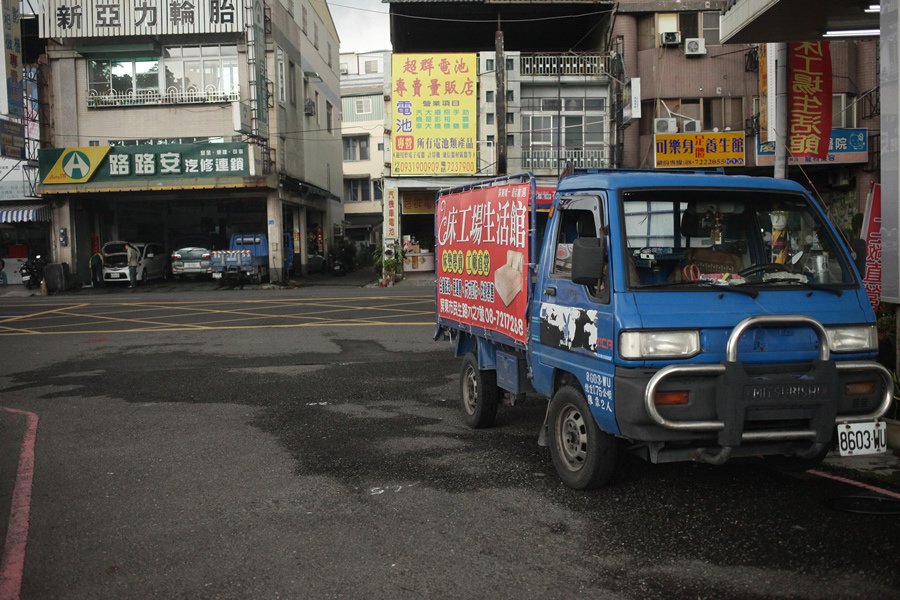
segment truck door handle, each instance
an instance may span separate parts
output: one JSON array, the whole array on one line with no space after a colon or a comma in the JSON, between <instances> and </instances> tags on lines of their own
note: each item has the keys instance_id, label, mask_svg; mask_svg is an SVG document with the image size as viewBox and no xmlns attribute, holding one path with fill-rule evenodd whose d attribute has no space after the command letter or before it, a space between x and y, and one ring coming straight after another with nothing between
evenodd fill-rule
<instances>
[{"instance_id":1,"label":"truck door handle","mask_svg":"<svg viewBox=\"0 0 900 600\"><path fill-rule=\"evenodd\" d=\"M550 296L555 296L557 292L557 288L553 286L547 286L544 291L545 295Z\"/></svg>"}]
</instances>

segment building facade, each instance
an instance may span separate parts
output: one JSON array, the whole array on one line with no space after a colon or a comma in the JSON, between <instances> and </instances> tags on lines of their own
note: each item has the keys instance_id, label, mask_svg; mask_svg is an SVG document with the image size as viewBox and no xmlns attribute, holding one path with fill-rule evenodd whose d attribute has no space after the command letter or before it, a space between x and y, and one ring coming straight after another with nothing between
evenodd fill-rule
<instances>
[{"instance_id":1,"label":"building facade","mask_svg":"<svg viewBox=\"0 0 900 600\"><path fill-rule=\"evenodd\" d=\"M410 235L430 240L429 223L407 215L406 198L416 210L440 188L466 184L474 179L529 171L550 186L566 168L692 168L721 167L729 174L773 175L774 140L768 120L770 51L756 43L723 44L719 24L729 3L723 0L631 0L596 4L504 2L502 11L488 2L467 2L464 17L458 3L394 0L391 4L394 54L421 60L423 54L445 57L473 51L477 58L477 129L474 142L477 161L472 173L445 175L424 169L414 173L396 169L402 118L398 120L398 73L389 75L392 115L387 126L393 136L385 161L390 165L385 186L385 241ZM831 149L826 158L815 160L799 157L788 159L787 175L814 189L845 231L851 231L853 216L863 211L872 183L878 179L880 119L877 38L830 40L832 111ZM671 155L674 148L683 153L690 146L702 150L689 160ZM460 16L423 27L419 18ZM396 206L396 227L389 221L392 201Z\"/></svg>"},{"instance_id":2,"label":"building facade","mask_svg":"<svg viewBox=\"0 0 900 600\"><path fill-rule=\"evenodd\" d=\"M613 166L616 134L614 98L607 41L613 2L573 3L506 2L501 6L484 2L466 3L464 12L458 2L418 3L401 0L391 2L393 55L384 92L392 108L385 126L392 138L387 147L384 214L384 243L389 246L412 242L414 253L434 250L434 200L439 189L459 186L490 177L529 172L536 176L541 186L552 187L567 167L600 168ZM474 66L456 81L441 81L438 72L446 66L448 73L470 59ZM409 148L410 132L418 127L414 135L421 147ZM466 161L462 168L452 167L461 157ZM434 265L426 259L418 264ZM460 19L446 19L457 13Z\"/></svg>"},{"instance_id":3,"label":"building facade","mask_svg":"<svg viewBox=\"0 0 900 600\"><path fill-rule=\"evenodd\" d=\"M342 108L343 194L344 201L345 237L367 252L381 245L382 233L384 155L385 147L389 140L385 133L385 122L387 103L385 99L385 64L390 62L390 51L373 51L360 53L341 53L340 58Z\"/></svg>"},{"instance_id":4,"label":"building facade","mask_svg":"<svg viewBox=\"0 0 900 600\"><path fill-rule=\"evenodd\" d=\"M774 175L774 135L770 133L767 105L767 65L775 68L766 44L721 42L720 20L728 2L700 0L664 1L632 0L619 3L610 38L611 50L622 59L622 84L639 79L639 117L622 123L620 167L659 168L661 142L689 134L705 140L744 138L740 161L722 165L727 174ZM876 38L834 39L828 42L831 57L832 125L831 147L827 159L788 158L787 176L815 189L843 228L849 232L853 213L862 212L872 183L878 179L880 115L878 96L878 43ZM705 165L690 162L689 168Z\"/></svg>"},{"instance_id":5,"label":"building facade","mask_svg":"<svg viewBox=\"0 0 900 600\"><path fill-rule=\"evenodd\" d=\"M41 37L47 40L44 99L49 114L48 133L41 156L40 194L50 200L53 220L52 255L55 262L68 263L79 281L88 281L87 266L90 253L105 241L157 242L172 250L184 245L225 248L232 233L267 233L270 279L281 282L293 272L302 272L312 253L325 253L333 240L333 224L342 222L337 33L324 0L211 0L190 4L154 2L135 4L114 0L84 3L52 0L41 17Z\"/></svg>"}]
</instances>

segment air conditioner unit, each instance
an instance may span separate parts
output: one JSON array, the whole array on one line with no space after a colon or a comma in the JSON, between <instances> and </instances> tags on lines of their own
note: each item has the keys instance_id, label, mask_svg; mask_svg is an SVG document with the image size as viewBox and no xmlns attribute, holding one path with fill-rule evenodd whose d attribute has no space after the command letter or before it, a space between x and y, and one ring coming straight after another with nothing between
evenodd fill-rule
<instances>
[{"instance_id":1,"label":"air conditioner unit","mask_svg":"<svg viewBox=\"0 0 900 600\"><path fill-rule=\"evenodd\" d=\"M678 131L676 118L658 118L654 120L654 133L658 134L677 133Z\"/></svg>"},{"instance_id":2,"label":"air conditioner unit","mask_svg":"<svg viewBox=\"0 0 900 600\"><path fill-rule=\"evenodd\" d=\"M660 32L660 45L664 46L668 46L677 45L681 43L681 36L680 32L676 31L672 31L668 32Z\"/></svg>"},{"instance_id":3,"label":"air conditioner unit","mask_svg":"<svg viewBox=\"0 0 900 600\"><path fill-rule=\"evenodd\" d=\"M686 56L698 56L706 54L705 42L705 38L686 38L684 47Z\"/></svg>"},{"instance_id":4,"label":"air conditioner unit","mask_svg":"<svg viewBox=\"0 0 900 600\"><path fill-rule=\"evenodd\" d=\"M316 105L314 99L306 99L304 105L304 109L305 115L311 116L316 114Z\"/></svg>"},{"instance_id":5,"label":"air conditioner unit","mask_svg":"<svg viewBox=\"0 0 900 600\"><path fill-rule=\"evenodd\" d=\"M702 127L700 121L691 119L685 119L682 125L682 131L685 133L696 133L701 131Z\"/></svg>"}]
</instances>

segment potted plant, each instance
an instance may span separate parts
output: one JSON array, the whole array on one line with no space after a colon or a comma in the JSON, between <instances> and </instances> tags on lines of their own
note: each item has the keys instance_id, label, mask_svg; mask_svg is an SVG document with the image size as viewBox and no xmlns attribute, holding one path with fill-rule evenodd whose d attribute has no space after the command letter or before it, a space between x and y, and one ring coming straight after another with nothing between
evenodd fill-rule
<instances>
[{"instance_id":1,"label":"potted plant","mask_svg":"<svg viewBox=\"0 0 900 600\"><path fill-rule=\"evenodd\" d=\"M383 287L393 284L399 277L402 277L402 270L404 259L404 255L401 249L395 250L391 255L385 256L384 252L382 248L377 248L373 254L374 264L376 272L380 277L380 284Z\"/></svg>"}]
</instances>

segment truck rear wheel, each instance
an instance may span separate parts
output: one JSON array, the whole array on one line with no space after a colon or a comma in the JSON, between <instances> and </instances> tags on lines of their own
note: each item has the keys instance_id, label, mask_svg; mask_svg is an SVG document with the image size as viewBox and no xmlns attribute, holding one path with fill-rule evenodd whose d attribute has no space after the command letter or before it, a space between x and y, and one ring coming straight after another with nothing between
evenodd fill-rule
<instances>
[{"instance_id":1,"label":"truck rear wheel","mask_svg":"<svg viewBox=\"0 0 900 600\"><path fill-rule=\"evenodd\" d=\"M595 422L582 392L571 386L563 386L554 394L549 408L550 446L552 461L560 479L569 487L580 490L594 489L607 484L614 474L617 458L617 444L614 436L601 431Z\"/></svg>"},{"instance_id":2,"label":"truck rear wheel","mask_svg":"<svg viewBox=\"0 0 900 600\"><path fill-rule=\"evenodd\" d=\"M464 358L460 378L460 398L463 417L466 424L473 429L490 427L495 424L499 401L499 390L496 383L496 371L479 369L476 356L472 353L467 353Z\"/></svg>"}]
</instances>

